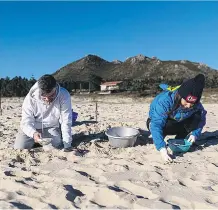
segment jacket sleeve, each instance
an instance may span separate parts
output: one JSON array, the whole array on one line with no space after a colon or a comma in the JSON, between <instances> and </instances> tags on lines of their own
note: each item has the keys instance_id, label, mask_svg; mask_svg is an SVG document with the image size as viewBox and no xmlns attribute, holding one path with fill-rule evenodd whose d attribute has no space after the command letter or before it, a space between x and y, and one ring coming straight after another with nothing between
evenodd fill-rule
<instances>
[{"instance_id":1,"label":"jacket sleeve","mask_svg":"<svg viewBox=\"0 0 218 210\"><path fill-rule=\"evenodd\" d=\"M150 129L152 136L153 140L157 150L159 150L164 147L166 147L166 142L165 144L163 133L163 129L166 123L166 121L168 117L167 112L171 111L170 110L170 105L168 101L164 100L158 100L153 109L153 112L150 125Z\"/></svg>"},{"instance_id":2,"label":"jacket sleeve","mask_svg":"<svg viewBox=\"0 0 218 210\"><path fill-rule=\"evenodd\" d=\"M35 121L33 109L33 105L30 98L29 93L25 98L22 107L22 117L20 125L21 130L28 136L32 138L33 138L33 136L36 131L36 129L34 127Z\"/></svg>"},{"instance_id":3,"label":"jacket sleeve","mask_svg":"<svg viewBox=\"0 0 218 210\"><path fill-rule=\"evenodd\" d=\"M201 114L201 119L197 129L193 131L192 130L192 135L196 136L197 138L200 137L202 131L204 126L205 126L206 122L206 117L207 111L206 111L201 103L200 102L198 106L198 110L200 110Z\"/></svg>"},{"instance_id":4,"label":"jacket sleeve","mask_svg":"<svg viewBox=\"0 0 218 210\"><path fill-rule=\"evenodd\" d=\"M72 122L72 113L71 102L71 98L70 94L66 91L61 99L60 104L61 102L61 126L62 136L63 140L64 148L67 148L71 146L72 142L72 134L71 130Z\"/></svg>"}]
</instances>

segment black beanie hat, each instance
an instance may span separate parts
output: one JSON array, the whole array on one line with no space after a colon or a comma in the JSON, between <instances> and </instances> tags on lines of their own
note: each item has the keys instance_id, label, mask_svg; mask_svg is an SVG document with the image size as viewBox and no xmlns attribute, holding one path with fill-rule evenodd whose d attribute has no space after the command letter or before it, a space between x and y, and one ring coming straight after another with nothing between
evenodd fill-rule
<instances>
[{"instance_id":1,"label":"black beanie hat","mask_svg":"<svg viewBox=\"0 0 218 210\"><path fill-rule=\"evenodd\" d=\"M202 74L198 74L197 76L184 82L180 87L178 90L179 95L189 103L190 103L194 104L199 102L201 98L203 90L205 86L205 76Z\"/></svg>"}]
</instances>

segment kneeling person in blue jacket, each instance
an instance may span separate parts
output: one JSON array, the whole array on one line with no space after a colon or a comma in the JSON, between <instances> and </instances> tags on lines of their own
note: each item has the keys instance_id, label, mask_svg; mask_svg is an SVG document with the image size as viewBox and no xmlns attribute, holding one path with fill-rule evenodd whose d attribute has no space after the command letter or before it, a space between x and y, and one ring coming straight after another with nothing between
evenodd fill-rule
<instances>
[{"instance_id":1,"label":"kneeling person in blue jacket","mask_svg":"<svg viewBox=\"0 0 218 210\"><path fill-rule=\"evenodd\" d=\"M147 126L151 133L155 145L158 151L160 151L162 157L165 162L173 162L167 151L166 146L164 139L166 135L176 135L177 139L184 138L190 133L188 140L193 143L198 139L201 134L203 128L206 123L206 112L200 101L205 84L205 79L204 75L200 74L193 78L188 80L173 90L169 90L166 84L165 90L161 93L155 97L150 106L149 117L147 121Z\"/></svg>"}]
</instances>

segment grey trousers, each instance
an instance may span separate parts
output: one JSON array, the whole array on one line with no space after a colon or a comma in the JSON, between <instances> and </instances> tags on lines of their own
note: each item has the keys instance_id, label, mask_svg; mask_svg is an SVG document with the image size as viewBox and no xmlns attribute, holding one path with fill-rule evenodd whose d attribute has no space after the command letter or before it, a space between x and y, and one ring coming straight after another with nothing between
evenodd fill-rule
<instances>
[{"instance_id":1,"label":"grey trousers","mask_svg":"<svg viewBox=\"0 0 218 210\"><path fill-rule=\"evenodd\" d=\"M52 142L51 142L53 147L58 148L62 147L63 142L62 144L61 133L60 128L44 128L43 131L43 135L41 129L37 129L38 132L41 133L43 138L52 138ZM14 149L29 149L33 148L34 144L34 139L28 136L20 129L16 137L16 139L14 145Z\"/></svg>"}]
</instances>

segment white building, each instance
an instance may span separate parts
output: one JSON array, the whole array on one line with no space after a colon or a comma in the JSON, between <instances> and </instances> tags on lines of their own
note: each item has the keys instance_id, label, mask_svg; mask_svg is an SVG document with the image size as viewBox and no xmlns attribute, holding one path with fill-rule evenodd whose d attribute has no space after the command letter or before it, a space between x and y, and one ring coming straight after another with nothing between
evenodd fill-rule
<instances>
[{"instance_id":1,"label":"white building","mask_svg":"<svg viewBox=\"0 0 218 210\"><path fill-rule=\"evenodd\" d=\"M107 82L103 83L99 86L101 86L101 91L106 91L115 90L119 90L119 85L117 85L123 82L121 81L113 81L111 82Z\"/></svg>"}]
</instances>

